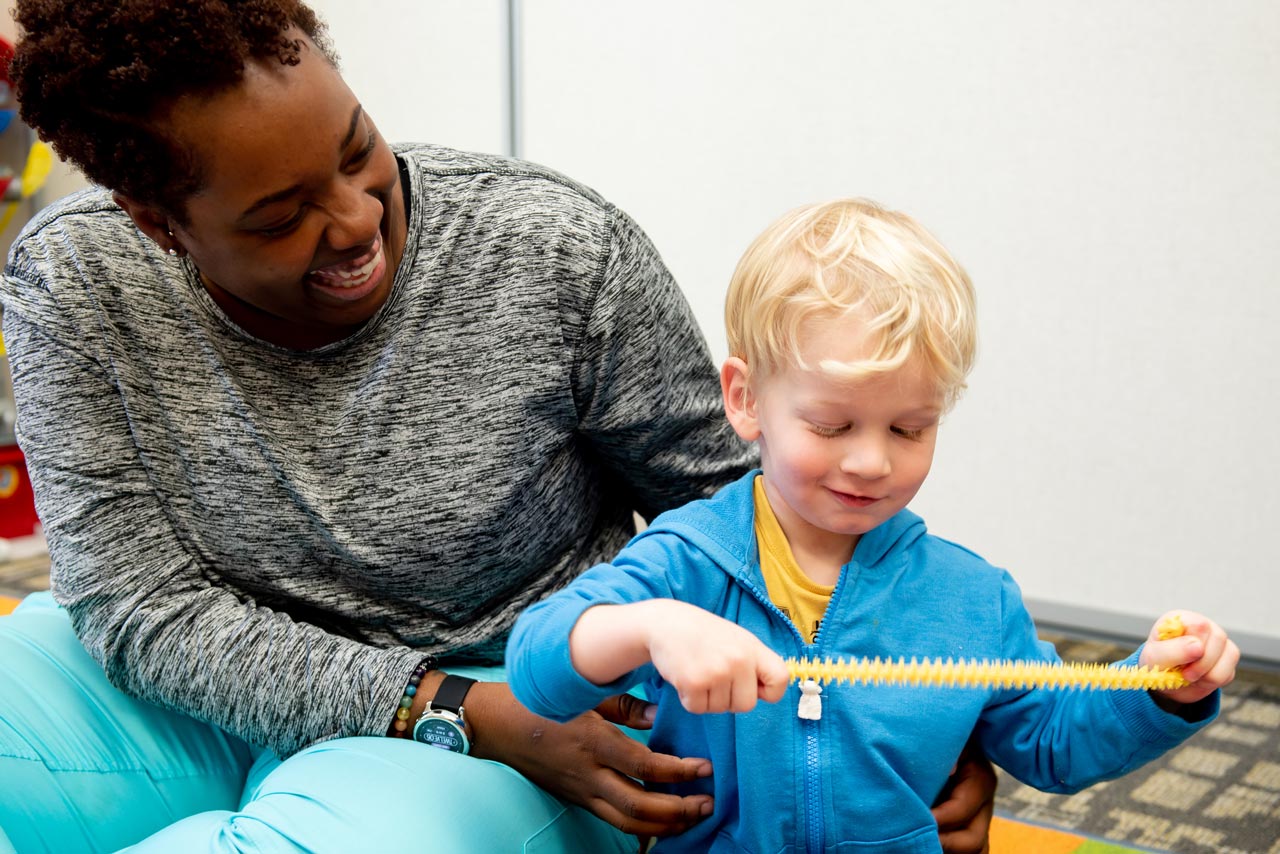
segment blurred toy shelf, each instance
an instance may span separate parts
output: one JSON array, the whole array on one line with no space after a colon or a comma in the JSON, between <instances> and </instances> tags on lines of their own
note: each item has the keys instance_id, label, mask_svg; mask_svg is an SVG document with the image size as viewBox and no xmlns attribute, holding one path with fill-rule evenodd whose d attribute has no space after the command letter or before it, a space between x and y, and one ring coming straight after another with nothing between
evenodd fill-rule
<instances>
[{"instance_id":1,"label":"blurred toy shelf","mask_svg":"<svg viewBox=\"0 0 1280 854\"><path fill-rule=\"evenodd\" d=\"M14 409L11 384L2 336L0 336L0 595L19 598L29 592L48 588L49 562L47 547L35 509L32 491L23 455L14 438Z\"/></svg>"},{"instance_id":2,"label":"blurred toy shelf","mask_svg":"<svg viewBox=\"0 0 1280 854\"><path fill-rule=\"evenodd\" d=\"M15 430L16 412L7 354L0 334L0 599L20 598L30 591L48 589L49 561L47 547L34 506L34 500L23 454L16 442ZM8 82L8 67L13 48L6 39L0 38L0 235L5 255L16 232L37 209L35 196L48 178L54 160L48 147L36 139L33 132L19 120Z\"/></svg>"},{"instance_id":3,"label":"blurred toy shelf","mask_svg":"<svg viewBox=\"0 0 1280 854\"><path fill-rule=\"evenodd\" d=\"M30 536L0 540L0 598L19 600L29 593L49 589L50 562L45 540L42 534L38 532Z\"/></svg>"}]
</instances>

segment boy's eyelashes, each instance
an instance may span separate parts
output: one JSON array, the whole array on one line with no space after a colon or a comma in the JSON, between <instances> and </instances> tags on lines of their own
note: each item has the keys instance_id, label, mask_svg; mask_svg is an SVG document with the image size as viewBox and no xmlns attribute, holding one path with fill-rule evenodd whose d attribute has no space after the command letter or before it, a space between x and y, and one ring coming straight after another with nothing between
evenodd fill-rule
<instances>
[{"instance_id":1,"label":"boy's eyelashes","mask_svg":"<svg viewBox=\"0 0 1280 854\"><path fill-rule=\"evenodd\" d=\"M852 425L847 424L837 427L832 427L810 422L810 427L811 431L820 436L831 438L845 433L850 429Z\"/></svg>"},{"instance_id":2,"label":"boy's eyelashes","mask_svg":"<svg viewBox=\"0 0 1280 854\"><path fill-rule=\"evenodd\" d=\"M838 426L831 426L810 422L809 429L817 435L828 438L833 438L844 434L850 431L854 425L848 423ZM894 426L889 429L893 434L909 440L916 441L922 438L928 427L913 428Z\"/></svg>"}]
</instances>

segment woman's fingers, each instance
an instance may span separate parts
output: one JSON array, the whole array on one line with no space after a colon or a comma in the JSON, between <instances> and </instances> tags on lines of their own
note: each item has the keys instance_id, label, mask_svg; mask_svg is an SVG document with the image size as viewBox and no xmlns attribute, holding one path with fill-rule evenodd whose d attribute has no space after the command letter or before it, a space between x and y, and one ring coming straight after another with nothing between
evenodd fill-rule
<instances>
[{"instance_id":1,"label":"woman's fingers","mask_svg":"<svg viewBox=\"0 0 1280 854\"><path fill-rule=\"evenodd\" d=\"M603 786L601 792L587 805L594 814L627 833L642 836L668 836L683 832L711 814L714 802L710 795L679 796L645 791L635 781L616 776L614 782Z\"/></svg>"}]
</instances>

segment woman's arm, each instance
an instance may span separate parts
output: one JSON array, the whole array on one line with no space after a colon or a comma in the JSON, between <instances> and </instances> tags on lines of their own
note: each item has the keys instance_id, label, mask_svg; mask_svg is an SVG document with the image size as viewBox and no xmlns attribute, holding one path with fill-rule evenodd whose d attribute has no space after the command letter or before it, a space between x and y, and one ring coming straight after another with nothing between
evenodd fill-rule
<instances>
[{"instance_id":1,"label":"woman's arm","mask_svg":"<svg viewBox=\"0 0 1280 854\"><path fill-rule=\"evenodd\" d=\"M110 370L110 351L86 302L92 297L85 287L66 293L28 276L37 265L27 259L17 271L12 263L5 289L5 325L18 409L18 434L25 452L50 549L55 596L68 608L79 638L117 686L135 696L215 724L247 740L287 755L320 738L385 733L387 717L419 655L407 649L378 649L337 636L222 589L205 574L204 565L157 496L148 478L148 461L136 446L119 383ZM238 492L228 483L228 504L253 501L255 496ZM67 312L60 300L69 299L79 310Z\"/></svg>"},{"instance_id":2,"label":"woman's arm","mask_svg":"<svg viewBox=\"0 0 1280 854\"><path fill-rule=\"evenodd\" d=\"M757 464L756 448L738 438L724 416L717 371L689 304L646 235L621 211L610 209L610 252L587 298L586 320L574 339L574 392L579 408L579 429L618 479L617 488L625 491L636 511L645 518L713 493Z\"/></svg>"}]
</instances>

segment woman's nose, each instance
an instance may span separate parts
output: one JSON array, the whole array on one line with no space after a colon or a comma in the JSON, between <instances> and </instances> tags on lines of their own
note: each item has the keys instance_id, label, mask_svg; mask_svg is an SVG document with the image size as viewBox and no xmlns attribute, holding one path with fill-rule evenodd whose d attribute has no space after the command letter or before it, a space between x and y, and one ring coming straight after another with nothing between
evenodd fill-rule
<instances>
[{"instance_id":1,"label":"woman's nose","mask_svg":"<svg viewBox=\"0 0 1280 854\"><path fill-rule=\"evenodd\" d=\"M325 235L330 248L341 251L363 246L372 242L380 227L383 211L381 202L363 188L344 184L334 195L329 204L330 221Z\"/></svg>"}]
</instances>

